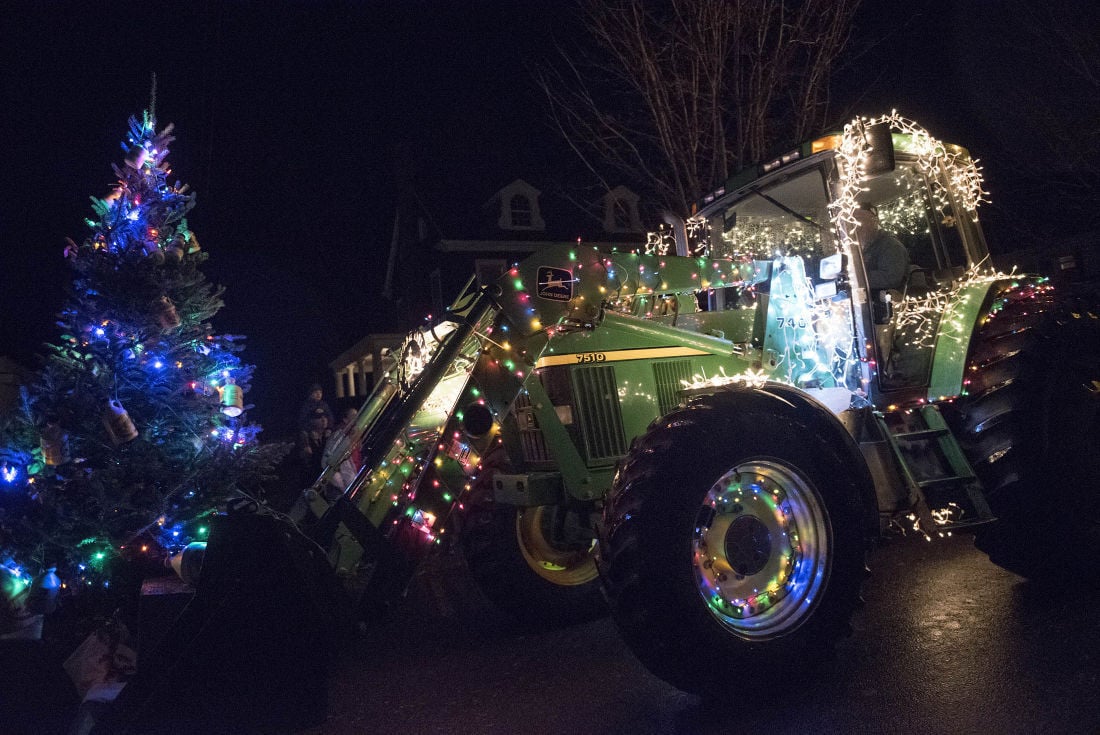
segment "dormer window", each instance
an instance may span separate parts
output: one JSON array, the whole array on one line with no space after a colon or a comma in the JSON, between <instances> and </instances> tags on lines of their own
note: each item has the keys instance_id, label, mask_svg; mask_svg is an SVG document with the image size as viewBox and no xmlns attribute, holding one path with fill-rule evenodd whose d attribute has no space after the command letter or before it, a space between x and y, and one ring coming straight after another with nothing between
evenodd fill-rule
<instances>
[{"instance_id":1,"label":"dormer window","mask_svg":"<svg viewBox=\"0 0 1100 735\"><path fill-rule=\"evenodd\" d=\"M633 224L631 213L627 205L621 200L615 200L612 205L612 217L615 231L625 231L630 229Z\"/></svg>"},{"instance_id":2,"label":"dormer window","mask_svg":"<svg viewBox=\"0 0 1100 735\"><path fill-rule=\"evenodd\" d=\"M545 229L545 224L542 218L539 206L540 191L521 179L517 179L499 191L494 199L500 203L500 214L497 225L503 230L535 230L540 231Z\"/></svg>"},{"instance_id":3,"label":"dormer window","mask_svg":"<svg viewBox=\"0 0 1100 735\"><path fill-rule=\"evenodd\" d=\"M642 231L638 207L639 196L625 187L620 185L607 193L604 197L604 212L603 223L605 231L611 233L636 233Z\"/></svg>"},{"instance_id":4,"label":"dormer window","mask_svg":"<svg viewBox=\"0 0 1100 735\"><path fill-rule=\"evenodd\" d=\"M532 224L532 207L531 202L525 195L516 193L512 196L509 204L511 221L512 227L521 228L529 228Z\"/></svg>"}]
</instances>

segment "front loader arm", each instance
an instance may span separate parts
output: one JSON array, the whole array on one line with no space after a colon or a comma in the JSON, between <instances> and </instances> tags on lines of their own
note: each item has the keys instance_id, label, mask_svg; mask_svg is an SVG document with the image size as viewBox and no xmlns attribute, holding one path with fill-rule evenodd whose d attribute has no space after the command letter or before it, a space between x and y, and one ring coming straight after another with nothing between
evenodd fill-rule
<instances>
[{"instance_id":1,"label":"front loader arm","mask_svg":"<svg viewBox=\"0 0 1100 735\"><path fill-rule=\"evenodd\" d=\"M400 355L381 380L349 432L342 439L343 451L336 452L318 482L327 481L332 466L344 460L356 442L361 448L362 468L340 497L324 510L310 535L328 551L330 561L340 575L354 576L362 563L371 563L384 545L400 538L403 553L416 558L437 538L445 516L457 500L457 494L432 492L423 487L430 475L434 490L440 485L435 472L448 445L439 439L456 412L457 401L463 395L496 315L495 301L487 291L468 288L438 325L411 333Z\"/></svg>"}]
</instances>

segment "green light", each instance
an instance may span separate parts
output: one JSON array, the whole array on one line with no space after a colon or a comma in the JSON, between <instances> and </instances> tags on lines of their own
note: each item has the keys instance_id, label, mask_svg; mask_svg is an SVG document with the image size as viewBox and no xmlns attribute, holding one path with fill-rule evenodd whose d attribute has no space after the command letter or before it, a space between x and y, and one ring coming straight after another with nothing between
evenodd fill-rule
<instances>
[{"instance_id":1,"label":"green light","mask_svg":"<svg viewBox=\"0 0 1100 735\"><path fill-rule=\"evenodd\" d=\"M442 496L445 502L451 502L453 498L453 496L449 493L444 493L443 496Z\"/></svg>"},{"instance_id":2,"label":"green light","mask_svg":"<svg viewBox=\"0 0 1100 735\"><path fill-rule=\"evenodd\" d=\"M208 528L204 526L200 526L197 530L197 534L201 536L202 535L206 535L208 531Z\"/></svg>"},{"instance_id":3,"label":"green light","mask_svg":"<svg viewBox=\"0 0 1100 735\"><path fill-rule=\"evenodd\" d=\"M524 290L524 285L522 279L516 279L514 282L514 286L515 290L519 291Z\"/></svg>"}]
</instances>

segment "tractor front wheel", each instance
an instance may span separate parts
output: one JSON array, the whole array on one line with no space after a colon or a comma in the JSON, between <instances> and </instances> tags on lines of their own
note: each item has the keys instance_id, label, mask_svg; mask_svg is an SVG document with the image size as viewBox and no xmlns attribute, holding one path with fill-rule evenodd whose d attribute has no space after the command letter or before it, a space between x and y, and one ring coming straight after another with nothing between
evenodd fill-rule
<instances>
[{"instance_id":1,"label":"tractor front wheel","mask_svg":"<svg viewBox=\"0 0 1100 735\"><path fill-rule=\"evenodd\" d=\"M797 416L740 411L734 395L721 393L701 398L659 420L637 441L619 472L605 508L601 529L600 562L616 622L632 650L652 672L682 690L704 695L729 696L741 686L737 680L791 680L827 658L837 640L847 634L865 572L865 539L861 527L861 476L816 427L802 424Z\"/></svg>"}]
</instances>

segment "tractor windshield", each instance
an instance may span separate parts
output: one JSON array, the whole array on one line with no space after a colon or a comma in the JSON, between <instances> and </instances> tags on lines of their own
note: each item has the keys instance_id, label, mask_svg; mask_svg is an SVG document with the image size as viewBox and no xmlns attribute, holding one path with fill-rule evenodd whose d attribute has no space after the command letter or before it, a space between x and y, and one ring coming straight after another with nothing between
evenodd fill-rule
<instances>
[{"instance_id":1,"label":"tractor windshield","mask_svg":"<svg viewBox=\"0 0 1100 735\"><path fill-rule=\"evenodd\" d=\"M796 175L785 177L769 185L753 188L740 200L710 220L710 257L726 257L738 260L770 260L777 257L799 256L813 261L835 252L836 247L829 221L827 188L820 169L814 168Z\"/></svg>"}]
</instances>

